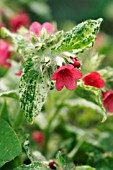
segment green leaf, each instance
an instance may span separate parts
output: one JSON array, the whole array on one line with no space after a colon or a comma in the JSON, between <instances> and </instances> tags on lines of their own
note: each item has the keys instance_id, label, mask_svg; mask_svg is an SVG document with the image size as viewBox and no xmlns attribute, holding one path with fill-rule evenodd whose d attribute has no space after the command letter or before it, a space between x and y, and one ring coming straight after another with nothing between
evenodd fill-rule
<instances>
[{"instance_id":1,"label":"green leaf","mask_svg":"<svg viewBox=\"0 0 113 170\"><path fill-rule=\"evenodd\" d=\"M64 102L65 105L69 107L73 107L80 106L88 108L90 108L99 112L103 112L102 111L98 105L92 102L86 100L82 98L78 98L77 96L77 99L69 99Z\"/></svg>"},{"instance_id":2,"label":"green leaf","mask_svg":"<svg viewBox=\"0 0 113 170\"><path fill-rule=\"evenodd\" d=\"M17 91L15 90L10 90L12 91L2 92L0 93L0 97L7 97L15 99L19 99L19 95Z\"/></svg>"},{"instance_id":3,"label":"green leaf","mask_svg":"<svg viewBox=\"0 0 113 170\"><path fill-rule=\"evenodd\" d=\"M4 165L5 163L10 161L14 159L16 156L20 155L21 151L21 146L18 139L16 134L6 121L5 121L2 119L0 119L0 167Z\"/></svg>"},{"instance_id":4,"label":"green leaf","mask_svg":"<svg viewBox=\"0 0 113 170\"><path fill-rule=\"evenodd\" d=\"M72 161L69 159L64 151L59 151L57 154L56 159L59 165L59 168L60 166L62 170L69 170L67 169L71 170L75 170L75 167Z\"/></svg>"},{"instance_id":5,"label":"green leaf","mask_svg":"<svg viewBox=\"0 0 113 170\"><path fill-rule=\"evenodd\" d=\"M106 110L103 105L102 100L102 93L100 89L90 86L86 86L82 84L83 85L78 85L76 89L75 88L75 92L79 97L84 98L84 99L94 103L100 107L101 111L101 112L103 116L102 122L106 120L107 118Z\"/></svg>"},{"instance_id":6,"label":"green leaf","mask_svg":"<svg viewBox=\"0 0 113 170\"><path fill-rule=\"evenodd\" d=\"M5 100L1 111L0 117L8 122L9 122L8 111L7 105Z\"/></svg>"},{"instance_id":7,"label":"green leaf","mask_svg":"<svg viewBox=\"0 0 113 170\"><path fill-rule=\"evenodd\" d=\"M21 77L20 88L20 96L21 106L26 117L29 122L32 122L33 120L38 114L41 110L43 105L45 102L47 94L49 90L49 84L47 72L48 71L44 71L44 69L41 73L40 69L34 67L34 63L30 60L28 60L25 64L23 73Z\"/></svg>"},{"instance_id":8,"label":"green leaf","mask_svg":"<svg viewBox=\"0 0 113 170\"><path fill-rule=\"evenodd\" d=\"M23 165L13 170L50 170L49 165L48 167L48 162L35 162L29 165Z\"/></svg>"},{"instance_id":9,"label":"green leaf","mask_svg":"<svg viewBox=\"0 0 113 170\"><path fill-rule=\"evenodd\" d=\"M77 165L76 170L96 170L96 169L86 165L84 166L78 166Z\"/></svg>"},{"instance_id":10,"label":"green leaf","mask_svg":"<svg viewBox=\"0 0 113 170\"><path fill-rule=\"evenodd\" d=\"M94 44L94 42L96 38L96 34L98 33L100 25L102 21L101 17L100 19L96 20L88 20L84 22L81 23L68 32L65 33L63 38L58 44L56 48L54 48L55 51L62 52L68 51L69 52L73 52L77 54L84 51L84 50L89 48L93 46Z\"/></svg>"}]
</instances>

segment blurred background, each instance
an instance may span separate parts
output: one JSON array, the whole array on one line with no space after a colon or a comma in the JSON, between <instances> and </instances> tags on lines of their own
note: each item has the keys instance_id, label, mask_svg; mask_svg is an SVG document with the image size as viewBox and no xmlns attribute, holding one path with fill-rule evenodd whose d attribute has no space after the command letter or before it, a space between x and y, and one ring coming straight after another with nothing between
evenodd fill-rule
<instances>
[{"instance_id":1,"label":"blurred background","mask_svg":"<svg viewBox=\"0 0 113 170\"><path fill-rule=\"evenodd\" d=\"M106 33L113 34L113 1L111 0L16 0L18 1L11 0L13 1L7 0L1 0L0 2L1 12L6 11L7 14L6 15L10 16L12 12L11 10L16 11L24 10L24 11L28 12L32 21L37 20L40 22L49 21L53 21L57 22L58 26L58 28L62 28L67 22L67 27L73 23L78 23L82 21L90 18L93 19L98 19L96 18L102 17L104 20L102 27L102 28Z\"/></svg>"}]
</instances>

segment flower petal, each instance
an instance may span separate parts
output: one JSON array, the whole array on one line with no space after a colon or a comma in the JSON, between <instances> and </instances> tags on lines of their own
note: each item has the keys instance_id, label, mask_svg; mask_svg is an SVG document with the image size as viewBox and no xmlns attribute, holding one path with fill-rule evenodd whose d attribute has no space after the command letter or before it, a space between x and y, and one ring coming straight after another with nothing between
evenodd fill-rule
<instances>
[{"instance_id":1,"label":"flower petal","mask_svg":"<svg viewBox=\"0 0 113 170\"><path fill-rule=\"evenodd\" d=\"M44 27L47 31L49 33L54 33L54 28L52 24L48 22L46 22L41 26Z\"/></svg>"},{"instance_id":2,"label":"flower petal","mask_svg":"<svg viewBox=\"0 0 113 170\"><path fill-rule=\"evenodd\" d=\"M82 73L80 71L76 69L72 69L71 71L72 75L75 80L80 79L82 77Z\"/></svg>"},{"instance_id":3,"label":"flower petal","mask_svg":"<svg viewBox=\"0 0 113 170\"><path fill-rule=\"evenodd\" d=\"M69 79L68 77L68 80L65 80L65 85L68 90L74 90L75 89L77 85L76 81L72 78Z\"/></svg>"},{"instance_id":4,"label":"flower petal","mask_svg":"<svg viewBox=\"0 0 113 170\"><path fill-rule=\"evenodd\" d=\"M93 79L93 80L96 79L100 78L100 74L97 72L91 72L90 75Z\"/></svg>"},{"instance_id":5,"label":"flower petal","mask_svg":"<svg viewBox=\"0 0 113 170\"><path fill-rule=\"evenodd\" d=\"M108 112L112 113L110 112L113 112L113 95L112 95L108 96L108 97L104 102L104 106L108 111Z\"/></svg>"},{"instance_id":6,"label":"flower petal","mask_svg":"<svg viewBox=\"0 0 113 170\"><path fill-rule=\"evenodd\" d=\"M65 84L64 79L61 75L58 75L56 81L56 89L59 91L63 89L61 88L63 88Z\"/></svg>"},{"instance_id":7,"label":"flower petal","mask_svg":"<svg viewBox=\"0 0 113 170\"><path fill-rule=\"evenodd\" d=\"M104 80L100 78L98 80L94 82L95 86L95 87L99 88L103 88L105 84Z\"/></svg>"},{"instance_id":8,"label":"flower petal","mask_svg":"<svg viewBox=\"0 0 113 170\"><path fill-rule=\"evenodd\" d=\"M42 28L41 24L38 22L33 22L30 26L30 31L31 31L37 35L39 38L40 32Z\"/></svg>"}]
</instances>

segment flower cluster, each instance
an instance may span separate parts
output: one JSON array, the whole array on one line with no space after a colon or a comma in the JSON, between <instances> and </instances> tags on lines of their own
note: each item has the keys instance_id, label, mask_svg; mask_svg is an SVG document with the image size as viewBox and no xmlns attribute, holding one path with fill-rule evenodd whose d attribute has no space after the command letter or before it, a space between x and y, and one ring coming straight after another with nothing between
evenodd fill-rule
<instances>
[{"instance_id":1,"label":"flower cluster","mask_svg":"<svg viewBox=\"0 0 113 170\"><path fill-rule=\"evenodd\" d=\"M59 67L53 74L51 80L56 80L56 84L55 85L57 90L60 91L64 86L69 90L73 90L75 89L77 85L76 80L80 79L81 77L83 80L84 84L88 86L93 86L93 87L101 89L104 88L105 84L104 78L103 80L98 72L92 72L86 75L82 78L82 74L79 70L75 69L74 67L78 68L80 67L80 63L78 59L79 58L75 58L69 57L71 58L73 62L72 64L68 64L64 66ZM113 91L107 91L103 93L103 99L102 99L104 107L106 108L108 112L113 112Z\"/></svg>"}]
</instances>

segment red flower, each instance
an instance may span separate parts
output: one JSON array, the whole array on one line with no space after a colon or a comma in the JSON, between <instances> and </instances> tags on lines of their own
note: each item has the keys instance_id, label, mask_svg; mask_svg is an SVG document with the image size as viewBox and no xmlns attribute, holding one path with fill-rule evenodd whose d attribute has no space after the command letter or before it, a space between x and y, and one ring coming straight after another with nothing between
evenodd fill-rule
<instances>
[{"instance_id":1,"label":"red flower","mask_svg":"<svg viewBox=\"0 0 113 170\"><path fill-rule=\"evenodd\" d=\"M100 74L97 72L90 72L92 73L85 75L87 76L84 76L83 80L85 85L93 86L97 88L103 88L105 83L104 82L104 81L101 77L100 79Z\"/></svg>"},{"instance_id":2,"label":"red flower","mask_svg":"<svg viewBox=\"0 0 113 170\"><path fill-rule=\"evenodd\" d=\"M81 78L82 77L82 73L78 70L73 68L75 67L74 66L70 64L68 64L68 65L60 67L54 72L51 79L54 80L56 80L56 88L59 92L65 85L68 90L73 90L75 89L77 85L76 80Z\"/></svg>"},{"instance_id":3,"label":"red flower","mask_svg":"<svg viewBox=\"0 0 113 170\"><path fill-rule=\"evenodd\" d=\"M44 142L44 134L42 132L38 131L34 131L32 135L33 140L38 143L40 147L43 146Z\"/></svg>"},{"instance_id":4,"label":"red flower","mask_svg":"<svg viewBox=\"0 0 113 170\"><path fill-rule=\"evenodd\" d=\"M47 31L47 33L54 33L54 28L51 23L47 22L46 22L43 24L42 25L38 22L33 22L30 26L30 31L34 32L38 37L40 36L40 32L42 28L45 28Z\"/></svg>"},{"instance_id":5,"label":"red flower","mask_svg":"<svg viewBox=\"0 0 113 170\"><path fill-rule=\"evenodd\" d=\"M78 67L80 67L80 63L78 59L79 58L75 58L71 57L71 59L72 59L74 63L73 62L74 67L80 68Z\"/></svg>"},{"instance_id":6,"label":"red flower","mask_svg":"<svg viewBox=\"0 0 113 170\"><path fill-rule=\"evenodd\" d=\"M103 93L103 103L104 107L109 111L107 112L111 112L109 113L113 112L113 91L107 91Z\"/></svg>"},{"instance_id":7,"label":"red flower","mask_svg":"<svg viewBox=\"0 0 113 170\"><path fill-rule=\"evenodd\" d=\"M12 18L11 18L9 22L11 31L15 32L22 26L28 26L30 22L30 20L27 14L25 13L20 13L22 14L18 14Z\"/></svg>"},{"instance_id":8,"label":"red flower","mask_svg":"<svg viewBox=\"0 0 113 170\"><path fill-rule=\"evenodd\" d=\"M7 68L11 67L11 63L7 62L8 61L6 60L10 58L9 45L8 43L3 40L0 40L0 66L5 67L9 67Z\"/></svg>"},{"instance_id":9,"label":"red flower","mask_svg":"<svg viewBox=\"0 0 113 170\"><path fill-rule=\"evenodd\" d=\"M18 76L21 76L22 72L22 70L21 70L14 75Z\"/></svg>"}]
</instances>

